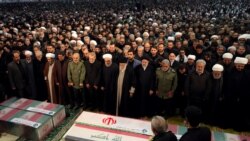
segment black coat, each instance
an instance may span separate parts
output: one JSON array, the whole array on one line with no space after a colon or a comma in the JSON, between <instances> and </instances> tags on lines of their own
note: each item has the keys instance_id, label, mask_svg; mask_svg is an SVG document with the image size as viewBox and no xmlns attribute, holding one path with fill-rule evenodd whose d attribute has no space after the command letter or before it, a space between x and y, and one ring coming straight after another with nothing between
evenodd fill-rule
<instances>
[{"instance_id":1,"label":"black coat","mask_svg":"<svg viewBox=\"0 0 250 141\"><path fill-rule=\"evenodd\" d=\"M14 62L9 63L8 66L8 74L11 87L11 88L15 88L20 90L25 88L26 86L26 77L25 70L26 66L25 68L25 64L21 59L20 61L20 70L18 66L18 65Z\"/></svg>"},{"instance_id":2,"label":"black coat","mask_svg":"<svg viewBox=\"0 0 250 141\"><path fill-rule=\"evenodd\" d=\"M191 65L190 66L187 62L186 64L187 73L189 74L191 74L195 71L196 67L195 69L195 64Z\"/></svg>"},{"instance_id":3,"label":"black coat","mask_svg":"<svg viewBox=\"0 0 250 141\"><path fill-rule=\"evenodd\" d=\"M228 95L227 105L230 110L228 113L230 112L230 116L228 117L230 121L230 123L236 131L237 130L245 130L246 127L249 128L249 125L246 123L249 123L249 114L246 114L245 108L250 106L249 103L250 98L249 93L249 83L248 83L250 79L249 74L246 70L239 71L234 67L231 72L229 79L228 92L229 92Z\"/></svg>"},{"instance_id":4,"label":"black coat","mask_svg":"<svg viewBox=\"0 0 250 141\"><path fill-rule=\"evenodd\" d=\"M110 114L115 114L116 105L117 93L117 81L118 73L119 69L117 64L113 63L112 64L110 67L106 67L105 64L103 65L102 70L101 87L104 87L103 93L104 95L104 105L103 107L105 112L106 112Z\"/></svg>"},{"instance_id":5,"label":"black coat","mask_svg":"<svg viewBox=\"0 0 250 141\"><path fill-rule=\"evenodd\" d=\"M212 111L219 110L217 109L220 104L224 98L224 89L223 84L224 80L222 76L220 79L216 79L212 78L212 87L210 96L210 100L212 105L211 104L212 108Z\"/></svg>"},{"instance_id":6,"label":"black coat","mask_svg":"<svg viewBox=\"0 0 250 141\"><path fill-rule=\"evenodd\" d=\"M236 70L236 68L234 67L231 72L229 78L229 98L231 102L235 102L240 103L244 100L245 96L246 98L249 94L247 92L249 88L248 89L249 85L248 82L250 81L248 80L249 76L248 72L246 70L240 71Z\"/></svg>"},{"instance_id":7,"label":"black coat","mask_svg":"<svg viewBox=\"0 0 250 141\"><path fill-rule=\"evenodd\" d=\"M231 76L230 77L231 73L231 72L234 66L234 65L233 61L232 63L228 65L224 64L221 60L220 62L217 62L222 65L223 65L224 69L223 74L223 80L224 96L224 100L228 100L228 99L230 95L230 88L229 90L230 86L229 86L230 84L230 80L229 80Z\"/></svg>"},{"instance_id":8,"label":"black coat","mask_svg":"<svg viewBox=\"0 0 250 141\"><path fill-rule=\"evenodd\" d=\"M220 79L216 79L212 78L212 88L210 96L210 110L212 118L211 119L214 125L222 125L222 122L224 122L222 118L224 117L225 112L221 112L224 111L225 111L224 106L225 102L224 99L225 95L224 97L225 92L224 81L223 75Z\"/></svg>"},{"instance_id":9,"label":"black coat","mask_svg":"<svg viewBox=\"0 0 250 141\"><path fill-rule=\"evenodd\" d=\"M119 62L119 60L122 55L122 54L116 51L114 52L109 52L112 56L112 62L118 64Z\"/></svg>"},{"instance_id":10,"label":"black coat","mask_svg":"<svg viewBox=\"0 0 250 141\"><path fill-rule=\"evenodd\" d=\"M43 57L41 61L40 61L36 59L33 60L33 66L34 70L35 80L37 91L37 97L38 95L37 99L42 101L47 99L47 90L46 83L44 79L45 77L44 78L44 74L43 72L45 67L46 61L45 57L44 59Z\"/></svg>"},{"instance_id":11,"label":"black coat","mask_svg":"<svg viewBox=\"0 0 250 141\"><path fill-rule=\"evenodd\" d=\"M152 140L153 141L177 141L177 137L170 131L166 132L160 133L154 136Z\"/></svg>"},{"instance_id":12,"label":"black coat","mask_svg":"<svg viewBox=\"0 0 250 141\"><path fill-rule=\"evenodd\" d=\"M150 96L149 94L150 90L154 90L155 88L155 82L156 76L154 67L153 67L150 65L147 66L146 70L143 69L142 65L140 65L136 68L135 72L136 76L136 101L138 104L138 108L139 108L138 112L139 115L144 116L146 113L147 106L152 105L148 102L150 102L149 98Z\"/></svg>"},{"instance_id":13,"label":"black coat","mask_svg":"<svg viewBox=\"0 0 250 141\"><path fill-rule=\"evenodd\" d=\"M24 59L26 69L25 67L25 69L27 76L27 86L26 88L30 98L35 99L37 98L36 87L35 78L33 66L33 61L29 62L29 63L25 60Z\"/></svg>"},{"instance_id":14,"label":"black coat","mask_svg":"<svg viewBox=\"0 0 250 141\"><path fill-rule=\"evenodd\" d=\"M175 69L177 71L179 67L180 63L177 61L175 59L171 66L171 68Z\"/></svg>"},{"instance_id":15,"label":"black coat","mask_svg":"<svg viewBox=\"0 0 250 141\"><path fill-rule=\"evenodd\" d=\"M196 128L189 128L187 132L183 135L179 141L211 141L211 133L210 129L209 129L206 127L200 127Z\"/></svg>"},{"instance_id":16,"label":"black coat","mask_svg":"<svg viewBox=\"0 0 250 141\"><path fill-rule=\"evenodd\" d=\"M178 70L177 72L178 79L177 83L178 81L177 87L175 91L174 98L175 98L176 106L177 107L181 109L181 114L184 114L184 108L186 107L187 103L186 95L182 95L183 92L184 94L185 82L186 80L188 75L187 73L181 74Z\"/></svg>"},{"instance_id":17,"label":"black coat","mask_svg":"<svg viewBox=\"0 0 250 141\"><path fill-rule=\"evenodd\" d=\"M199 99L208 98L205 96L209 96L209 95L211 88L210 74L209 73L205 71L204 73L200 75L196 72L196 71L189 75L186 81L185 88L185 93L192 98L201 98Z\"/></svg>"},{"instance_id":18,"label":"black coat","mask_svg":"<svg viewBox=\"0 0 250 141\"><path fill-rule=\"evenodd\" d=\"M130 92L129 92L132 86L133 87L135 88L136 83L134 70L132 66L127 65L124 76L123 80L122 91L121 103L119 109L119 116L130 116L132 109L130 108L133 108L131 104L132 104L131 101L132 103L132 98L130 96Z\"/></svg>"},{"instance_id":19,"label":"black coat","mask_svg":"<svg viewBox=\"0 0 250 141\"><path fill-rule=\"evenodd\" d=\"M211 93L211 78L209 73L205 71L204 73L200 75L195 71L196 72L194 72L188 76L188 77L185 84L185 93L188 97L189 102L196 102L200 104L205 104L202 102L208 102L210 91Z\"/></svg>"},{"instance_id":20,"label":"black coat","mask_svg":"<svg viewBox=\"0 0 250 141\"><path fill-rule=\"evenodd\" d=\"M11 94L10 93L8 90L9 86L8 80L9 82L8 78L7 69L7 65L10 61L11 63L10 54L4 51L3 52L0 56L0 88L1 86L0 90L0 94L3 93Z\"/></svg>"},{"instance_id":21,"label":"black coat","mask_svg":"<svg viewBox=\"0 0 250 141\"><path fill-rule=\"evenodd\" d=\"M151 54L150 58L153 60L150 62L154 68L155 69L161 66L160 65L159 63L164 59L162 56L161 56L157 54L156 56L152 56Z\"/></svg>"},{"instance_id":22,"label":"black coat","mask_svg":"<svg viewBox=\"0 0 250 141\"><path fill-rule=\"evenodd\" d=\"M97 60L92 64L88 61L83 62L85 63L86 72L85 81L86 84L90 84L90 86L96 85L97 87L100 83L101 75L101 62Z\"/></svg>"},{"instance_id":23,"label":"black coat","mask_svg":"<svg viewBox=\"0 0 250 141\"><path fill-rule=\"evenodd\" d=\"M3 79L7 74L6 73L7 69L7 65L10 61L10 54L4 51L0 56L0 84L2 81L3 83L5 79Z\"/></svg>"}]
</instances>

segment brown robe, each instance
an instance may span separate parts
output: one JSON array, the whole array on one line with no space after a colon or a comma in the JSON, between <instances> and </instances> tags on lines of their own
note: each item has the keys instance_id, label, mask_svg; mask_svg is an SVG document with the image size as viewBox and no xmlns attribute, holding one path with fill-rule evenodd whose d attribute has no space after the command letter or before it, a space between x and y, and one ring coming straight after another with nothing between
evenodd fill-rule
<instances>
[{"instance_id":1,"label":"brown robe","mask_svg":"<svg viewBox=\"0 0 250 141\"><path fill-rule=\"evenodd\" d=\"M67 104L67 99L70 92L69 88L68 87L67 70L69 61L67 60L66 59L62 65L60 62L61 61L56 61L55 64L54 68L56 73L55 79L55 83L59 83L59 86L57 86L58 94L58 100L59 104Z\"/></svg>"},{"instance_id":2,"label":"brown robe","mask_svg":"<svg viewBox=\"0 0 250 141\"><path fill-rule=\"evenodd\" d=\"M56 78L56 68L55 70L56 66L55 68L56 60L54 63L54 66L52 70L52 76L51 80L52 86L52 93L51 95L49 84L49 80L48 82L49 78L48 79L49 75L48 77L49 73L49 66L50 66L48 62L45 64L44 73L45 80L47 85L48 96L48 100L52 103L58 104L58 93L56 91L56 87L57 87L55 82ZM52 95L52 99L51 98L50 96ZM53 102L52 100L53 99Z\"/></svg>"}]
</instances>

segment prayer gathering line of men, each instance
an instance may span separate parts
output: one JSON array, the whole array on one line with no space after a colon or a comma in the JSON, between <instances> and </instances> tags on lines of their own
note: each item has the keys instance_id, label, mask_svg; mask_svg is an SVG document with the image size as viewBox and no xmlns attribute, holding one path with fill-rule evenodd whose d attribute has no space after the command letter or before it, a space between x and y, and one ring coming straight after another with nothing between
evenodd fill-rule
<instances>
[{"instance_id":1,"label":"prayer gathering line of men","mask_svg":"<svg viewBox=\"0 0 250 141\"><path fill-rule=\"evenodd\" d=\"M12 90L20 97L26 97L41 100L48 100L53 103L68 104L75 108L82 106L98 107L102 111L112 114L117 114L123 116L151 116L155 114L161 114L169 117L174 115L176 106L180 110L179 114L183 114L183 109L188 105L194 105L200 108L204 111L204 118L210 119L213 124L225 126L224 111L231 116L234 120L241 116L241 121L247 122L249 117L242 111L238 110L248 106L249 96L249 91L247 85L249 81L249 55L242 57L236 57L231 53L227 52L221 56L221 60L216 63L209 64L211 56L207 54L197 60L195 55L185 55L185 50L181 48L178 55L172 52L163 52L170 55L162 57L159 52L161 47L165 48L163 44L159 44L158 47L151 47L148 54L143 50L147 47L137 47L137 54L131 47L127 45L123 53L118 52L115 44L112 43L107 47L109 51L102 56L102 59L98 58L95 52L89 52L82 57L79 53L74 53L67 57L63 51L56 54L54 46L49 44L46 46L47 52L51 49L53 53L46 53L47 63L44 59L43 51L35 51L35 58L32 52L27 50L23 52L24 58L20 60L21 53L18 51L13 51L13 61L7 66L9 80ZM234 127L238 125L239 121L236 121ZM173 44L173 41L169 41L168 44ZM196 51L200 49L199 44Z\"/></svg>"},{"instance_id":2,"label":"prayer gathering line of men","mask_svg":"<svg viewBox=\"0 0 250 141\"><path fill-rule=\"evenodd\" d=\"M97 107L102 111L113 114L117 113L123 116L142 117L146 115L150 116L158 113L169 117L175 113L183 114L184 108L188 105L196 105L204 111L204 118L211 119L213 124L221 124L233 127L249 127L249 117L247 110L249 98L249 89L247 84L249 80L249 68L250 40L249 33L249 25L246 20L250 18L247 12L250 3L246 0L230 1L231 2L213 0L207 1L198 1L192 0L185 2L181 0L167 0L158 5L148 5L143 9L136 9L133 5L124 3L115 4L111 2L91 2L65 6L61 3L7 4L0 5L1 12L6 14L0 16L0 97L1 101L5 99L4 95L14 95L63 104L76 108L80 106ZM216 63L223 65L223 73L212 71L219 68ZM248 59L248 64L244 58Z\"/></svg>"}]
</instances>

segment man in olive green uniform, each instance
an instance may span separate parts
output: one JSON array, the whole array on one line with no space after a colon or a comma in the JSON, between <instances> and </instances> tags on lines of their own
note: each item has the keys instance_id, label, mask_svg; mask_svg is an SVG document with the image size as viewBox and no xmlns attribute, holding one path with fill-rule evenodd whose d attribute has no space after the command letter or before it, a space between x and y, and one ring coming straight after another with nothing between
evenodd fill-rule
<instances>
[{"instance_id":1,"label":"man in olive green uniform","mask_svg":"<svg viewBox=\"0 0 250 141\"><path fill-rule=\"evenodd\" d=\"M159 109L159 114L165 114L165 116L171 116L174 114L173 97L174 92L177 86L177 74L175 70L170 67L170 63L169 60L165 59L161 62L161 68L158 68L156 71L156 83L157 89L156 93L159 99L159 104L158 111Z\"/></svg>"},{"instance_id":2,"label":"man in olive green uniform","mask_svg":"<svg viewBox=\"0 0 250 141\"><path fill-rule=\"evenodd\" d=\"M83 82L85 78L85 75L86 71L84 63L81 60L80 62L80 57L79 53L74 53L72 57L73 59L73 61L68 64L67 77L68 75L68 83L69 87L73 87L73 93L74 94L70 95L70 101L71 107L75 106L74 109L75 109L79 108L83 101L84 102L86 102L83 100L85 100L82 94Z\"/></svg>"}]
</instances>

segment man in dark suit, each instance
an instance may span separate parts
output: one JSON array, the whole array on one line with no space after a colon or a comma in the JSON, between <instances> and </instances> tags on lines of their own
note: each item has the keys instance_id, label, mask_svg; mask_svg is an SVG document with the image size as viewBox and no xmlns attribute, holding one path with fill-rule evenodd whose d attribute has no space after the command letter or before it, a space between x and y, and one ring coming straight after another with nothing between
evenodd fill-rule
<instances>
[{"instance_id":1,"label":"man in dark suit","mask_svg":"<svg viewBox=\"0 0 250 141\"><path fill-rule=\"evenodd\" d=\"M10 93L8 87L9 89L9 83L5 83L8 82L7 68L7 64L11 61L10 52L10 50L6 47L4 47L5 43L4 45L3 41L0 41L0 101L4 100L7 94L8 96Z\"/></svg>"},{"instance_id":2,"label":"man in dark suit","mask_svg":"<svg viewBox=\"0 0 250 141\"><path fill-rule=\"evenodd\" d=\"M206 118L207 110L208 106L207 108L208 100L210 95L209 95L211 91L211 80L210 73L209 73L206 71L205 70L206 62L202 59L200 59L196 61L196 70L187 77L185 84L185 93L187 96L188 100L188 104L191 105L199 107L203 112L203 117Z\"/></svg>"},{"instance_id":3,"label":"man in dark suit","mask_svg":"<svg viewBox=\"0 0 250 141\"><path fill-rule=\"evenodd\" d=\"M84 62L86 69L85 83L86 87L86 98L87 106L94 109L96 108L101 109L101 106L100 101L102 101L101 95L99 93L99 89L102 69L102 65L100 61L96 59L96 53L94 52L90 52L88 61L86 61Z\"/></svg>"},{"instance_id":4,"label":"man in dark suit","mask_svg":"<svg viewBox=\"0 0 250 141\"><path fill-rule=\"evenodd\" d=\"M188 130L181 138L180 141L211 141L211 132L209 128L205 127L200 127L199 125L201 121L202 115L202 111L198 108L194 106L189 106L191 107L187 107L185 111L185 118L186 118L185 122L186 126L187 124Z\"/></svg>"},{"instance_id":5,"label":"man in dark suit","mask_svg":"<svg viewBox=\"0 0 250 141\"><path fill-rule=\"evenodd\" d=\"M24 94L24 90L26 85L26 81L25 66L24 61L23 63L20 59L20 52L18 51L13 51L13 60L12 62L8 64L8 74L11 87L17 97L25 97Z\"/></svg>"},{"instance_id":6,"label":"man in dark suit","mask_svg":"<svg viewBox=\"0 0 250 141\"><path fill-rule=\"evenodd\" d=\"M180 65L178 61L175 60L176 56L172 51L169 55L168 60L169 58L171 68L175 69L173 70L178 70L179 65Z\"/></svg>"}]
</instances>

